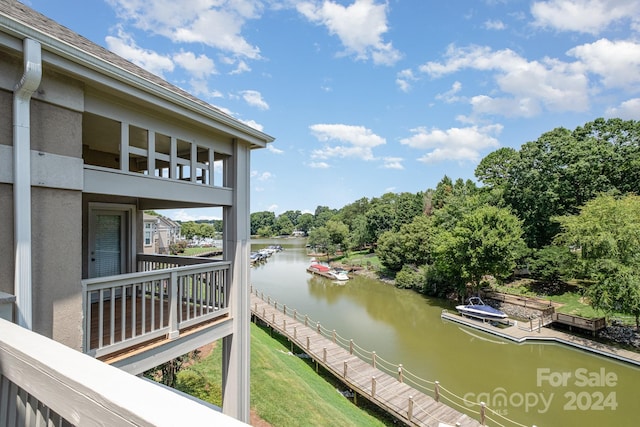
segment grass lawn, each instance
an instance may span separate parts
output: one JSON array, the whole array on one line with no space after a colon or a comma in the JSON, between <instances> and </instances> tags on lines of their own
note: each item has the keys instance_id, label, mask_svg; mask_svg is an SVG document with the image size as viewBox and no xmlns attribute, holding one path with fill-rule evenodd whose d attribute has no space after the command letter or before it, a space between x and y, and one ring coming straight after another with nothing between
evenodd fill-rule
<instances>
[{"instance_id":1,"label":"grass lawn","mask_svg":"<svg viewBox=\"0 0 640 427\"><path fill-rule=\"evenodd\" d=\"M219 250L219 248L211 247L192 247L188 248L185 248L185 252L180 255L187 256L196 256L203 253L208 253L210 252Z\"/></svg>"},{"instance_id":2,"label":"grass lawn","mask_svg":"<svg viewBox=\"0 0 640 427\"><path fill-rule=\"evenodd\" d=\"M309 359L302 359L288 353L290 349L285 343L269 336L269 331L251 324L251 406L257 415L275 427L300 426L375 426L393 425L391 421L385 424L338 393L337 387L343 390L345 386L334 385L317 374ZM201 396L215 404L220 405L221 363L221 344L218 343L212 353L179 373L179 378L205 378L207 383ZM359 398L359 404L365 402L365 398Z\"/></svg>"},{"instance_id":3,"label":"grass lawn","mask_svg":"<svg viewBox=\"0 0 640 427\"><path fill-rule=\"evenodd\" d=\"M370 253L367 249L362 251L355 251L349 252L345 255L341 257L333 259L336 261L338 261L346 265L349 265L365 267L371 267L377 270L381 269L382 266L377 256L373 253Z\"/></svg>"},{"instance_id":4,"label":"grass lawn","mask_svg":"<svg viewBox=\"0 0 640 427\"><path fill-rule=\"evenodd\" d=\"M540 284L531 280L522 280L502 285L493 284L492 288L498 292L506 293L516 295L536 297L550 300L563 305L555 310L558 312L588 318L597 318L604 317L605 313L590 306L588 302L583 295L583 285L574 283L567 283L549 288L549 286ZM606 317L618 319L626 324L635 324L633 319L627 315L620 313L612 313Z\"/></svg>"}]
</instances>

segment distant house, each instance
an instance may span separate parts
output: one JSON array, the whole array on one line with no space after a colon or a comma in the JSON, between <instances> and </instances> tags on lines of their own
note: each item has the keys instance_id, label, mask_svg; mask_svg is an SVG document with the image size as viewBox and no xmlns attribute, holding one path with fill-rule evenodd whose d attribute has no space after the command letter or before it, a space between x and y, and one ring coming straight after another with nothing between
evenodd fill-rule
<instances>
[{"instance_id":1,"label":"distant house","mask_svg":"<svg viewBox=\"0 0 640 427\"><path fill-rule=\"evenodd\" d=\"M103 362L135 375L216 340L222 340L223 412L246 423L249 418L249 169L251 150L266 147L274 138L237 120L218 109L112 53L16 1L0 0L0 237L0 292L13 307L13 321L24 328L0 328L0 409L5 399L15 406L22 402L45 418L47 405L68 421L82 425L81 414L110 408L108 398L86 398L104 387L89 372L57 371L41 377L38 366L62 362L37 349L55 347L32 342L33 332L71 348L83 358L78 367ZM224 249L222 262L146 253L147 240L144 210L215 207L222 209ZM170 222L157 223L158 251L164 250L178 232ZM80 385L75 400L61 399L54 391L72 374L71 384ZM131 391L126 413L118 418L141 415L145 397ZM16 345L25 345L26 358L9 358ZM21 341L10 337L14 330L25 332ZM134 387L140 380L132 376L126 387ZM204 425L210 422L203 419L187 425ZM12 408L15 413L25 413L25 407ZM27 367L15 365L33 359ZM214 176L214 166L223 173Z\"/></svg>"},{"instance_id":2,"label":"distant house","mask_svg":"<svg viewBox=\"0 0 640 427\"><path fill-rule=\"evenodd\" d=\"M170 254L170 246L180 240L180 224L168 218L161 216L150 215L145 213L143 218L144 230L144 254Z\"/></svg>"}]
</instances>

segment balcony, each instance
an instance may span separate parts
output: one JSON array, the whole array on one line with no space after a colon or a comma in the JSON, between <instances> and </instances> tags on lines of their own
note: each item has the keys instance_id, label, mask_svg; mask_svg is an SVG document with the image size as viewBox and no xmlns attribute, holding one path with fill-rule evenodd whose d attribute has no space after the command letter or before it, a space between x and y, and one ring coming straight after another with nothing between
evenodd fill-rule
<instances>
[{"instance_id":1,"label":"balcony","mask_svg":"<svg viewBox=\"0 0 640 427\"><path fill-rule=\"evenodd\" d=\"M184 127L172 127L168 121L159 130L157 121L135 125L127 122L124 117L120 120L86 112L83 115L83 191L87 193L122 196L153 200L151 209L175 206L184 207L202 207L210 205L203 201L215 201L216 206L231 206L233 193L227 181L230 174L232 146L231 139L210 132L202 133L193 128L185 131Z\"/></svg>"},{"instance_id":2,"label":"balcony","mask_svg":"<svg viewBox=\"0 0 640 427\"><path fill-rule=\"evenodd\" d=\"M230 262L222 261L213 261L203 258L137 254L137 273L82 280L84 320L84 336L83 351L89 355L105 361L151 346L158 346L165 342L177 339L199 329L213 326L230 319L229 306Z\"/></svg>"},{"instance_id":3,"label":"balcony","mask_svg":"<svg viewBox=\"0 0 640 427\"><path fill-rule=\"evenodd\" d=\"M223 414L206 403L130 374L101 362L52 340L0 318L0 426L137 426L156 427L208 425L219 425L239 427L247 425Z\"/></svg>"}]
</instances>

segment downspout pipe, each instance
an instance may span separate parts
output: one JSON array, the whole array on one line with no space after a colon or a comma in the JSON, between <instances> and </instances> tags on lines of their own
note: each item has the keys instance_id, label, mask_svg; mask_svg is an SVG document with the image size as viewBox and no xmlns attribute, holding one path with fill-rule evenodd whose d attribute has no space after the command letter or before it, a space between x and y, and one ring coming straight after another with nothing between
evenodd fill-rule
<instances>
[{"instance_id":1,"label":"downspout pipe","mask_svg":"<svg viewBox=\"0 0 640 427\"><path fill-rule=\"evenodd\" d=\"M14 89L13 108L13 152L14 156L13 167L14 227L15 268L14 281L14 288L16 299L16 307L17 323L21 326L32 330L32 261L31 207L30 132L30 101L33 94L40 85L42 75L41 46L39 42L27 38L23 40L24 74Z\"/></svg>"}]
</instances>

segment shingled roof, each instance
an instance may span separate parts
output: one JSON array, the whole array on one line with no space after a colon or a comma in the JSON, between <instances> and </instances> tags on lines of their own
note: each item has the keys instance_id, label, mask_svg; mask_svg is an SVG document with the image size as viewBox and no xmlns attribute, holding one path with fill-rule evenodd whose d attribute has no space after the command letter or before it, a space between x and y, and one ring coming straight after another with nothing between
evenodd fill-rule
<instances>
[{"instance_id":1,"label":"shingled roof","mask_svg":"<svg viewBox=\"0 0 640 427\"><path fill-rule=\"evenodd\" d=\"M253 134L258 134L267 141L273 141L273 138L257 130L246 125L219 109L144 69L110 51L40 13L15 0L0 0L0 19L4 15L33 29L42 34L62 42L84 53L114 66L150 83L212 111L218 116L222 115L234 122L246 131L251 130Z\"/></svg>"}]
</instances>

